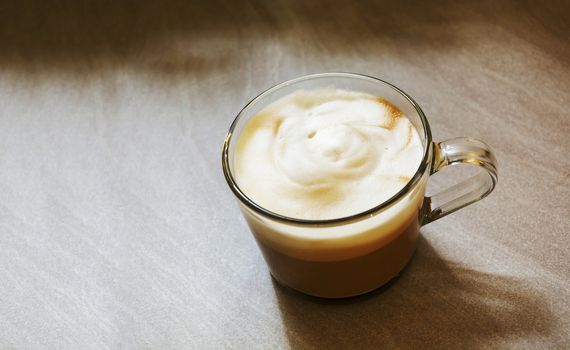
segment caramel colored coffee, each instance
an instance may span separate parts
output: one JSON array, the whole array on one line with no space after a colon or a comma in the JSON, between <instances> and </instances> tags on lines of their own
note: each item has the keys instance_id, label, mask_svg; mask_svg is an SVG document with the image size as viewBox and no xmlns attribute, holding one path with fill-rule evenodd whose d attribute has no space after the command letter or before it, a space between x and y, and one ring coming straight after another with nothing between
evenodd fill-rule
<instances>
[{"instance_id":1,"label":"caramel colored coffee","mask_svg":"<svg viewBox=\"0 0 570 350\"><path fill-rule=\"evenodd\" d=\"M237 184L249 199L266 209L281 216L305 220L327 220L348 217L378 206L398 194L416 173L423 157L423 147L417 131L404 114L393 104L381 97L358 92L334 89L299 90L263 108L246 123L238 139L234 161ZM422 204L427 176L425 173L416 186L383 211L366 219L337 225L301 225L273 220L242 207L246 219L275 278L284 284L308 294L324 297L345 297L364 293L384 284L400 272L412 256L419 229L419 211Z\"/></svg>"},{"instance_id":2,"label":"caramel colored coffee","mask_svg":"<svg viewBox=\"0 0 570 350\"><path fill-rule=\"evenodd\" d=\"M264 257L271 269L272 274L276 280L299 291L310 295L329 298L349 297L362 294L375 289L391 280L404 268L413 255L420 226L416 215L410 222L391 232L392 239L385 242L371 242L367 245L358 247L366 252L362 254L347 255L340 248L336 257L334 248L327 251L328 260L311 259L311 255L317 257L325 252L317 247L312 249L308 247L304 250L305 256L299 257L288 254L287 250L264 239L269 232L252 221L248 221Z\"/></svg>"}]
</instances>

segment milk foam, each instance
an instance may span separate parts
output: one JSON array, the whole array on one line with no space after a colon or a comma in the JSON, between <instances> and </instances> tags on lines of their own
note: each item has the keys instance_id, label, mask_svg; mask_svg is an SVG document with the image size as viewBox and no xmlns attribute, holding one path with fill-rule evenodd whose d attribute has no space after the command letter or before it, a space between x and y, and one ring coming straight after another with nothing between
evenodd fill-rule
<instances>
[{"instance_id":1,"label":"milk foam","mask_svg":"<svg viewBox=\"0 0 570 350\"><path fill-rule=\"evenodd\" d=\"M356 214L379 205L401 190L416 172L423 156L423 149L418 132L401 111L387 101L369 94L333 89L300 90L271 104L250 119L239 138L235 155L236 182L246 195L261 206L273 212L293 218L318 220L338 218Z\"/></svg>"}]
</instances>

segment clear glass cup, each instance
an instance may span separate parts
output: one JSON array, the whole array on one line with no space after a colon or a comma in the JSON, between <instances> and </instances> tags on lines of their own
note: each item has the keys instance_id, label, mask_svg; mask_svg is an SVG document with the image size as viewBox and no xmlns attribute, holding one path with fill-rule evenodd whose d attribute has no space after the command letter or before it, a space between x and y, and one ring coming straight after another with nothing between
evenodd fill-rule
<instances>
[{"instance_id":1,"label":"clear glass cup","mask_svg":"<svg viewBox=\"0 0 570 350\"><path fill-rule=\"evenodd\" d=\"M279 283L313 296L332 298L355 296L378 288L396 276L407 264L414 252L420 227L485 197L493 190L497 182L497 162L489 146L479 140L463 137L440 142L433 142L428 121L417 103L407 94L392 84L372 77L349 73L321 73L302 77L285 82L266 90L246 105L233 122L223 145L222 164L224 174L228 184L238 200L240 208L253 234L273 276ZM386 99L399 108L416 128L423 144L423 158L414 176L399 192L389 199L363 212L354 215L327 220L307 220L288 217L270 211L254 202L240 188L234 172L234 157L236 142L249 119L269 104L298 90L308 90L329 87L366 93ZM482 170L477 174L430 197L424 195L429 176L448 166L456 164L465 164L477 166Z\"/></svg>"}]
</instances>

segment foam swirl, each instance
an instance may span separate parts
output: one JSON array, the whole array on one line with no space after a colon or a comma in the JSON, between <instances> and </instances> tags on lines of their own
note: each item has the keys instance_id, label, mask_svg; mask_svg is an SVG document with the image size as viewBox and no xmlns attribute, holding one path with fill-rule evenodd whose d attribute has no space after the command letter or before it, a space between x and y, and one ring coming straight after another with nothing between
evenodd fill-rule
<instances>
[{"instance_id":1,"label":"foam swirl","mask_svg":"<svg viewBox=\"0 0 570 350\"><path fill-rule=\"evenodd\" d=\"M415 173L421 161L423 150L418 133L406 117L394 106L387 101L367 94L341 90L328 89L322 90L298 91L266 107L248 122L238 141L236 152L236 171L238 184L251 199L270 210L286 216L307 219L327 219L352 215L378 205L399 191Z\"/></svg>"}]
</instances>

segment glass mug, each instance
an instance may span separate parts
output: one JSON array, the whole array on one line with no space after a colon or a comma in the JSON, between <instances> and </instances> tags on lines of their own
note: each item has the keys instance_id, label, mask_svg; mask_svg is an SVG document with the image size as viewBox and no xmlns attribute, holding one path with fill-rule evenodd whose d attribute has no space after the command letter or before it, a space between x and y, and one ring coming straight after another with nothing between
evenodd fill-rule
<instances>
[{"instance_id":1,"label":"glass mug","mask_svg":"<svg viewBox=\"0 0 570 350\"><path fill-rule=\"evenodd\" d=\"M491 150L484 142L471 138L456 138L437 143L433 141L428 121L417 103L407 94L392 84L372 77L349 73L321 73L302 77L285 82L266 90L246 105L233 122L223 145L222 164L225 177L229 186L237 198L241 210L275 279L282 284L304 293L318 297L335 298L354 296L374 290L389 281L401 272L413 255L420 227L485 197L493 190L497 182L497 162ZM234 172L234 155L237 141L245 125L252 116L271 103L298 90L309 90L328 87L367 93L388 100L402 111L418 131L423 145L423 158L414 176L401 190L389 199L363 212L351 216L325 220L307 220L287 217L263 208L248 197L240 188ZM428 177L448 166L456 164L469 164L482 168L477 174L430 197L424 196Z\"/></svg>"}]
</instances>

